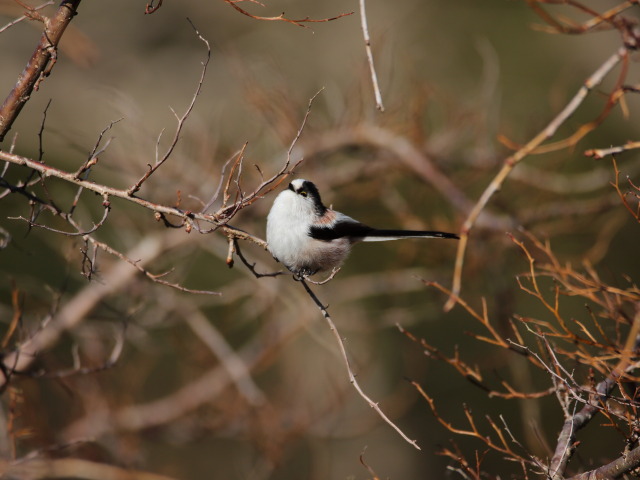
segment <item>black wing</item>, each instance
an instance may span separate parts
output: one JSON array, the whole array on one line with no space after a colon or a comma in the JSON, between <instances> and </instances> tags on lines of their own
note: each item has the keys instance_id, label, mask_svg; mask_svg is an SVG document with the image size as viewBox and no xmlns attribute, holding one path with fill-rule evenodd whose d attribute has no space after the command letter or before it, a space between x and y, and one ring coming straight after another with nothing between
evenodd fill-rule
<instances>
[{"instance_id":1,"label":"black wing","mask_svg":"<svg viewBox=\"0 0 640 480\"><path fill-rule=\"evenodd\" d=\"M322 226L311 226L309 232L309 236L317 240L325 241L329 241L341 238L357 239L366 237L376 230L373 228L358 222L351 220L339 220L332 225Z\"/></svg>"}]
</instances>

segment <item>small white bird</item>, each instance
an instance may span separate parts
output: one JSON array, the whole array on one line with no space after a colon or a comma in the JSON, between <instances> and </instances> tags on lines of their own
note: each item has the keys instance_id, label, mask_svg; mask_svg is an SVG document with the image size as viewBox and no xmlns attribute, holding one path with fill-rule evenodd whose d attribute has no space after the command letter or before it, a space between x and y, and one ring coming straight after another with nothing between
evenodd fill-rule
<instances>
[{"instance_id":1,"label":"small white bird","mask_svg":"<svg viewBox=\"0 0 640 480\"><path fill-rule=\"evenodd\" d=\"M325 271L340 267L349 254L353 244L357 242L397 240L403 238L460 238L455 234L436 231L390 230L380 230L365 225L346 215L326 207L322 202L317 188L312 182L302 179L295 179L289 184L288 189L281 192L276 198L268 215L266 236L268 249L275 259L283 263L290 271L299 276L306 277L321 271Z\"/></svg>"}]
</instances>

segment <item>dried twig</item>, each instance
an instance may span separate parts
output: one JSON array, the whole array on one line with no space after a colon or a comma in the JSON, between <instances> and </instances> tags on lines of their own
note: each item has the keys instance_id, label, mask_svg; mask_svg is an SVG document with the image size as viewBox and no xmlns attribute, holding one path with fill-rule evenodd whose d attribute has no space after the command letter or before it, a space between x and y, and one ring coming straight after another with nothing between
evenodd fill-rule
<instances>
[{"instance_id":1,"label":"dried twig","mask_svg":"<svg viewBox=\"0 0 640 480\"><path fill-rule=\"evenodd\" d=\"M485 443L488 447L505 455L509 458L528 464L536 464L532 459L523 457L512 449L506 439L503 433L491 419L487 417L488 422L498 437L497 441L488 435L482 433L478 428L470 409L465 405L463 406L465 415L469 424L469 429L463 429L455 427L441 417L436 408L435 402L416 381L411 381L411 383L421 395L428 403L433 414L440 424L441 424L449 431L458 435L473 437Z\"/></svg>"},{"instance_id":2,"label":"dried twig","mask_svg":"<svg viewBox=\"0 0 640 480\"><path fill-rule=\"evenodd\" d=\"M640 188L632 183L630 179L628 179L629 184L633 187L636 192L631 194L636 197L636 205L635 209L631 206L627 198L630 192L624 193L621 191L619 178L620 176L620 172L617 166L617 163L613 157L613 163L615 175L615 181L611 183L614 187L620 199L625 207L636 220L640 223Z\"/></svg>"},{"instance_id":3,"label":"dried twig","mask_svg":"<svg viewBox=\"0 0 640 480\"><path fill-rule=\"evenodd\" d=\"M28 14L25 14L13 20L4 26L0 28L0 34L15 25L27 19L32 19L32 12L36 12L46 7L55 4L54 0L50 0L36 7L31 7Z\"/></svg>"},{"instance_id":4,"label":"dried twig","mask_svg":"<svg viewBox=\"0 0 640 480\"><path fill-rule=\"evenodd\" d=\"M566 2L559 2L544 0L529 0L527 3L549 26L537 25L533 26L542 31L549 33L578 34L600 30L602 27L611 29L617 27L615 17L624 11L637 4L639 0L626 0L618 5L601 14L576 1ZM541 3L555 3L559 4L564 3L568 3L573 7L593 17L582 24L578 24L571 22L565 17L554 17L538 5Z\"/></svg>"},{"instance_id":5,"label":"dried twig","mask_svg":"<svg viewBox=\"0 0 640 480\"><path fill-rule=\"evenodd\" d=\"M481 312L476 311L467 302L454 295L455 301L491 333L487 336L470 333L476 339L525 356L532 365L544 371L551 378L552 387L543 392L528 393L516 391L505 382L506 393L493 391L483 382L480 370L469 365L456 354L449 358L423 340L419 342L430 357L447 362L466 378L487 391L488 395L506 398L534 398L555 393L564 415L564 424L557 439L553 455L547 466L532 455L523 455L513 450L505 442L504 430L511 437L511 441L520 447L506 427L502 430L488 419L499 440L492 439L480 432L470 411L465 411L470 427L466 429L455 428L435 411L435 401L415 384L442 425L454 434L474 437L483 442L491 449L503 453L508 459L521 463L524 472L543 472L552 480L567 478L567 466L579 445L576 441L578 432L600 413L609 420L610 425L627 437L627 445L636 446L637 394L626 393L627 383L637 381L637 350L640 344L640 290L634 283L626 288L604 284L589 265L585 263L585 273L575 271L569 263L561 263L554 255L549 242L542 242L528 233L528 237L537 250L532 252L527 245L511 236L512 241L521 248L529 264L528 272L516 278L520 289L535 298L551 316L551 321L515 316L515 320L519 321L536 340L538 351L527 342L512 320L510 331L516 340L507 337L492 325L484 301ZM598 312L589 311L593 326L578 318L564 319L560 303L563 296L576 296L602 309ZM629 448L621 458L592 472L612 472L615 465L627 472L640 465L640 459L636 460L636 453L628 458ZM470 463L461 456L446 450L444 454L453 457L467 474ZM610 327L602 324L604 318L614 323L617 333L615 338L610 338ZM427 283L452 296L452 292L434 283ZM544 280L548 278L552 279L551 290ZM404 330L404 334L416 342L416 338ZM595 378L595 373L603 376L599 383ZM626 314L631 309L636 312L634 317Z\"/></svg>"},{"instance_id":6,"label":"dried twig","mask_svg":"<svg viewBox=\"0 0 640 480\"><path fill-rule=\"evenodd\" d=\"M462 269L470 232L481 213L491 198L500 188L515 166L546 140L552 137L560 126L575 112L593 88L600 84L605 76L621 61L629 55L626 47L621 47L612 55L589 77L571 100L559 114L539 133L525 145L505 160L501 169L487 187L467 217L462 227L457 251L453 283L451 290L452 294L443 308L448 312L455 304L455 298L460 294L462 279Z\"/></svg>"},{"instance_id":7,"label":"dried twig","mask_svg":"<svg viewBox=\"0 0 640 480\"><path fill-rule=\"evenodd\" d=\"M284 13L277 16L267 17L254 15L243 9L238 4L239 0L223 0L236 10L244 15L257 20L268 21L281 21L293 24L302 27L306 27L305 23L319 23L332 21L347 16L352 15L354 12L343 13L333 17L320 19L313 19L307 16L301 19L292 19L285 17Z\"/></svg>"},{"instance_id":8,"label":"dried twig","mask_svg":"<svg viewBox=\"0 0 640 480\"><path fill-rule=\"evenodd\" d=\"M299 279L305 290L320 310L330 329L338 345L345 366L348 374L349 380L359 394L379 416L399 434L406 441L420 451L420 447L417 444L416 440L412 440L391 420L387 416L380 408L378 403L373 401L361 388L351 367L343 340L328 312L326 308L310 288L304 279Z\"/></svg>"},{"instance_id":9,"label":"dried twig","mask_svg":"<svg viewBox=\"0 0 640 480\"><path fill-rule=\"evenodd\" d=\"M38 356L38 354L56 344L65 332L73 328L84 321L89 312L105 297L125 287L134 279L138 270L134 268L126 261L120 261L102 275L102 282L93 282L82 289L71 299L62 306L45 325L15 347L14 351L5 354L2 360L2 364L6 370L25 371ZM156 257L164 251L184 241L184 235L174 236L165 234L145 238L136 245L126 257L131 258L141 258L137 265L141 267ZM0 378L0 389L5 388L9 379L5 376Z\"/></svg>"},{"instance_id":10,"label":"dried twig","mask_svg":"<svg viewBox=\"0 0 640 480\"><path fill-rule=\"evenodd\" d=\"M232 267L233 263L233 254L236 253L243 263L250 271L256 278L269 277L273 277L286 274L285 272L281 271L264 273L260 273L255 270L256 263L250 263L242 253L242 252L236 238L229 238L229 244L230 250L227 259L227 264Z\"/></svg>"},{"instance_id":11,"label":"dried twig","mask_svg":"<svg viewBox=\"0 0 640 480\"><path fill-rule=\"evenodd\" d=\"M193 23L188 19L198 38L206 47L207 52L205 60L202 63L202 71L196 88L189 104L182 116L179 116L172 110L177 121L173 139L162 157L156 160L153 166L149 165L147 172L131 187L127 190L128 196L133 196L141 187L144 182L160 167L167 161L173 152L177 144L184 125L194 107L203 85L211 55L211 49L209 43L200 33ZM159 4L156 9L160 6Z\"/></svg>"},{"instance_id":12,"label":"dried twig","mask_svg":"<svg viewBox=\"0 0 640 480\"><path fill-rule=\"evenodd\" d=\"M55 13L45 24L45 28L37 46L27 65L19 77L18 81L0 108L0 142L1 142L26 103L42 78L48 75L55 62L57 46L66 28L76 14L81 0L63 0Z\"/></svg>"},{"instance_id":13,"label":"dried twig","mask_svg":"<svg viewBox=\"0 0 640 480\"><path fill-rule=\"evenodd\" d=\"M373 89L376 103L376 107L380 112L384 112L384 108L381 95L376 71L374 63L370 37L369 35L365 5L365 0L359 0L361 25L365 44L365 48L370 71Z\"/></svg>"},{"instance_id":14,"label":"dried twig","mask_svg":"<svg viewBox=\"0 0 640 480\"><path fill-rule=\"evenodd\" d=\"M604 158L606 156L613 155L631 150L640 148L640 141L630 141L622 145L607 148L597 149L592 149L585 151L585 155L598 159Z\"/></svg>"},{"instance_id":15,"label":"dried twig","mask_svg":"<svg viewBox=\"0 0 640 480\"><path fill-rule=\"evenodd\" d=\"M375 472L372 467L367 464L364 460L364 455L366 450L366 446L361 453L359 457L360 462L372 476L372 480L380 480L380 479Z\"/></svg>"},{"instance_id":16,"label":"dried twig","mask_svg":"<svg viewBox=\"0 0 640 480\"><path fill-rule=\"evenodd\" d=\"M153 6L154 0L150 0L145 7L145 14L151 14L155 12L162 6L163 0L157 0L157 4Z\"/></svg>"},{"instance_id":17,"label":"dried twig","mask_svg":"<svg viewBox=\"0 0 640 480\"><path fill-rule=\"evenodd\" d=\"M567 478L567 480L583 480L608 479L627 478L626 474L637 469L640 464L640 447L636 447L630 451L626 452L614 461L593 470L589 471Z\"/></svg>"},{"instance_id":18,"label":"dried twig","mask_svg":"<svg viewBox=\"0 0 640 480\"><path fill-rule=\"evenodd\" d=\"M169 282L161 278L167 274L168 272L160 274L153 274L142 266L140 260L134 260L127 255L121 253L103 242L101 242L90 236L87 236L88 241L98 248L118 258L123 261L128 263L148 278L154 282L163 285L188 293L210 295L220 295L220 292L208 290L191 289L175 283Z\"/></svg>"},{"instance_id":19,"label":"dried twig","mask_svg":"<svg viewBox=\"0 0 640 480\"><path fill-rule=\"evenodd\" d=\"M62 378L80 375L87 375L99 372L113 368L117 363L120 358L124 347L125 335L127 324L124 323L120 332L116 335L116 339L110 355L103 363L95 366L82 366L77 355L74 354L74 367L63 370L49 371L39 370L34 372L26 373L29 377L40 378ZM15 371L11 373L24 373Z\"/></svg>"},{"instance_id":20,"label":"dried twig","mask_svg":"<svg viewBox=\"0 0 640 480\"><path fill-rule=\"evenodd\" d=\"M159 214L164 214L180 218L186 221L197 220L213 224L215 228L219 228L225 235L245 240L249 240L265 249L266 242L248 233L227 225L222 225L222 218L217 214L205 214L195 213L155 203L136 196L130 196L127 190L115 188L81 179L76 178L75 172L67 172L43 163L38 162L31 159L0 150L0 159L35 170L45 177L52 176L63 180L69 183L74 184L104 196L121 198L153 211Z\"/></svg>"}]
</instances>

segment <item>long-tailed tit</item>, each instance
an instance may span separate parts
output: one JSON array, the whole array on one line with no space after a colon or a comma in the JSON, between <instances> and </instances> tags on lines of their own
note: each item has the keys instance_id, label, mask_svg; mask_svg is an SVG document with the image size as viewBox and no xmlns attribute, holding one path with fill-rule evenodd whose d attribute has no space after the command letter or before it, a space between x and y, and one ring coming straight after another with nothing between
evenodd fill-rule
<instances>
[{"instance_id":1,"label":"long-tailed tit","mask_svg":"<svg viewBox=\"0 0 640 480\"><path fill-rule=\"evenodd\" d=\"M268 215L266 238L270 253L296 275L306 277L321 271L331 270L342 265L349 253L353 244L362 241L385 241L406 238L460 238L456 234L437 231L393 230L380 230L367 226L344 214L331 209L323 205L317 188L312 182L302 179L296 179L291 182L288 187L277 196Z\"/></svg>"}]
</instances>

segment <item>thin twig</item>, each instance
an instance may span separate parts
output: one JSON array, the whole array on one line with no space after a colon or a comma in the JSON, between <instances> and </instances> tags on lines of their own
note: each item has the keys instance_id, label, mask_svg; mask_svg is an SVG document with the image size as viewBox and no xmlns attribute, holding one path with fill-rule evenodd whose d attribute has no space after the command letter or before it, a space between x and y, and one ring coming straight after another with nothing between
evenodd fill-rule
<instances>
[{"instance_id":1,"label":"thin twig","mask_svg":"<svg viewBox=\"0 0 640 480\"><path fill-rule=\"evenodd\" d=\"M37 223L31 219L28 219L22 216L14 217L7 217L8 219L15 220L21 220L27 222L30 228L33 227L38 227L49 231L67 236L84 236L92 234L100 228L105 222L110 211L110 203L106 194L103 199L102 205L104 209L103 217L88 230L83 230L79 228L74 224L76 228L76 232L69 232L57 229L41 224ZM70 223L71 215L59 212L59 215L68 222Z\"/></svg>"},{"instance_id":2,"label":"thin twig","mask_svg":"<svg viewBox=\"0 0 640 480\"><path fill-rule=\"evenodd\" d=\"M361 453L359 457L360 462L367 470L372 476L372 480L380 480L380 479L375 472L372 467L367 464L364 460L364 455L366 450L366 446Z\"/></svg>"},{"instance_id":3,"label":"thin twig","mask_svg":"<svg viewBox=\"0 0 640 480\"><path fill-rule=\"evenodd\" d=\"M111 247L105 243L99 241L90 236L85 237L95 246L133 266L139 271L154 282L188 293L210 295L221 295L221 293L216 291L191 289L162 279L162 276L166 275L166 273L160 274L154 274L141 266L141 262L138 260L134 260Z\"/></svg>"},{"instance_id":4,"label":"thin twig","mask_svg":"<svg viewBox=\"0 0 640 480\"><path fill-rule=\"evenodd\" d=\"M158 4L154 5L153 6L154 0L150 0L145 7L145 14L151 14L155 12L162 6L163 0L158 0Z\"/></svg>"},{"instance_id":5,"label":"thin twig","mask_svg":"<svg viewBox=\"0 0 640 480\"><path fill-rule=\"evenodd\" d=\"M138 270L129 266L130 261L117 262L111 269L104 272L100 282L92 282L82 289L59 309L55 306L54 311L46 321L42 323L42 327L33 333L26 339L16 346L15 350L4 355L1 365L6 369L25 371L39 355L39 353L55 345L63 336L65 332L72 329L85 320L89 313L106 297L126 287L136 276ZM168 249L176 247L180 242L184 242L184 235L174 236L166 234L149 236L139 241L133 249L127 254L127 258L142 258L137 263L139 269ZM7 386L9 378L0 376L0 391Z\"/></svg>"},{"instance_id":6,"label":"thin twig","mask_svg":"<svg viewBox=\"0 0 640 480\"><path fill-rule=\"evenodd\" d=\"M302 27L309 28L304 23L319 23L332 21L347 16L352 15L354 12L343 13L333 17L320 19L313 19L307 16L301 19L292 19L285 17L284 13L277 16L267 17L254 15L243 9L237 5L237 0L223 0L236 10L244 15L257 20L268 21L281 21Z\"/></svg>"},{"instance_id":7,"label":"thin twig","mask_svg":"<svg viewBox=\"0 0 640 480\"><path fill-rule=\"evenodd\" d=\"M360 386L351 367L343 340L340 335L325 306L322 303L310 288L304 279L299 279L307 293L318 307L326 321L337 343L341 353L343 361L347 371L350 383L352 384L358 393L381 418L389 425L400 434L402 438L417 449L421 450L417 444L416 440L411 440L394 422L388 418L384 412L380 409L379 405L366 395Z\"/></svg>"},{"instance_id":8,"label":"thin twig","mask_svg":"<svg viewBox=\"0 0 640 480\"><path fill-rule=\"evenodd\" d=\"M127 190L115 188L81 179L76 178L75 173L70 173L31 159L0 150L0 159L19 165L25 166L41 173L44 177L53 176L104 196L121 198L153 211L159 214L171 215L186 220L196 220L214 224L215 228L219 228L225 235L244 240L249 240L259 246L266 248L266 241L229 225L223 225L218 212L214 214L207 214L195 213L151 202L136 196L129 196Z\"/></svg>"},{"instance_id":9,"label":"thin twig","mask_svg":"<svg viewBox=\"0 0 640 480\"><path fill-rule=\"evenodd\" d=\"M226 169L231 162L236 158L243 152L247 145L246 142L241 149L237 151L230 157L227 160L223 165L221 170L220 177L216 190L210 199L203 207L201 211L202 213L206 213L209 208L214 204L217 199L220 193L222 187Z\"/></svg>"},{"instance_id":10,"label":"thin twig","mask_svg":"<svg viewBox=\"0 0 640 480\"><path fill-rule=\"evenodd\" d=\"M81 0L63 0L55 13L46 23L38 44L27 65L20 75L16 84L0 108L0 142L2 141L23 107L32 95L38 84L51 71L57 55L57 46L66 28L77 13L77 10Z\"/></svg>"},{"instance_id":11,"label":"thin twig","mask_svg":"<svg viewBox=\"0 0 640 480\"><path fill-rule=\"evenodd\" d=\"M31 15L25 14L15 19L4 26L0 28L0 34L15 25L27 19L31 19ZM31 7L30 10L34 12L42 9L55 3L53 0L50 0L43 4L36 7Z\"/></svg>"},{"instance_id":12,"label":"thin twig","mask_svg":"<svg viewBox=\"0 0 640 480\"><path fill-rule=\"evenodd\" d=\"M295 136L291 142L287 151L287 156L285 162L277 173L267 180L262 181L252 193L246 194L241 203L243 208L251 204L260 198L274 190L286 179L305 158L299 160L290 168L292 161L292 153L300 138L305 129L311 110L313 104L318 95L324 91L324 86L319 91L314 94L309 101L302 121ZM237 208L233 205L224 209L220 209L219 214L226 215L230 209Z\"/></svg>"},{"instance_id":13,"label":"thin twig","mask_svg":"<svg viewBox=\"0 0 640 480\"><path fill-rule=\"evenodd\" d=\"M229 239L230 244L230 248L229 253L227 260L227 264L231 267L233 264L232 254L235 253L240 258L243 263L250 271L256 278L269 277L273 277L286 274L285 272L281 271L265 273L260 273L255 270L256 263L250 263L243 255L239 245L236 238Z\"/></svg>"},{"instance_id":14,"label":"thin twig","mask_svg":"<svg viewBox=\"0 0 640 480\"><path fill-rule=\"evenodd\" d=\"M74 366L68 369L48 372L49 371L42 371L28 372L27 376L34 378L63 378L80 375L87 375L99 372L113 368L117 363L120 358L124 348L125 334L127 323L123 323L121 332L116 335L116 340L108 359L101 364L96 366L81 366L79 362L79 358L74 358ZM11 372L14 373L22 373L20 372Z\"/></svg>"},{"instance_id":15,"label":"thin twig","mask_svg":"<svg viewBox=\"0 0 640 480\"><path fill-rule=\"evenodd\" d=\"M625 453L612 462L611 462L596 469L573 476L566 480L582 480L605 479L630 478L625 475L635 469L640 465L640 445L630 451ZM632 476L638 478L634 475Z\"/></svg>"},{"instance_id":16,"label":"thin twig","mask_svg":"<svg viewBox=\"0 0 640 480\"><path fill-rule=\"evenodd\" d=\"M504 160L502 168L486 188L466 219L462 227L457 251L451 295L444 306L445 311L450 310L455 304L461 289L463 263L470 232L482 212L491 198L501 187L515 166L546 140L553 136L557 130L576 110L587 96L620 61L627 57L628 53L626 47L621 47L602 64L584 83L578 91L565 107L547 126L525 145L513 154Z\"/></svg>"},{"instance_id":17,"label":"thin twig","mask_svg":"<svg viewBox=\"0 0 640 480\"><path fill-rule=\"evenodd\" d=\"M141 187L144 182L160 167L166 162L173 152L177 144L184 125L194 107L203 85L211 55L211 50L209 42L202 36L190 19L187 19L193 28L199 40L205 44L207 51L205 60L202 63L202 69L200 77L194 93L188 106L183 115L179 117L174 113L177 120L177 124L172 141L161 159L157 159L154 165L149 167L147 171L128 191L129 196L133 196Z\"/></svg>"},{"instance_id":18,"label":"thin twig","mask_svg":"<svg viewBox=\"0 0 640 480\"><path fill-rule=\"evenodd\" d=\"M378 80L374 63L370 37L369 35L365 5L365 0L359 0L360 10L361 26L365 44L365 48L370 71L373 89L376 103L376 107L380 112L384 112L384 108L381 93L379 87Z\"/></svg>"},{"instance_id":19,"label":"thin twig","mask_svg":"<svg viewBox=\"0 0 640 480\"><path fill-rule=\"evenodd\" d=\"M607 156L616 154L624 152L629 150L636 149L640 148L640 141L630 141L622 145L600 149L592 149L585 151L585 155L592 157L596 159L601 159Z\"/></svg>"}]
</instances>

